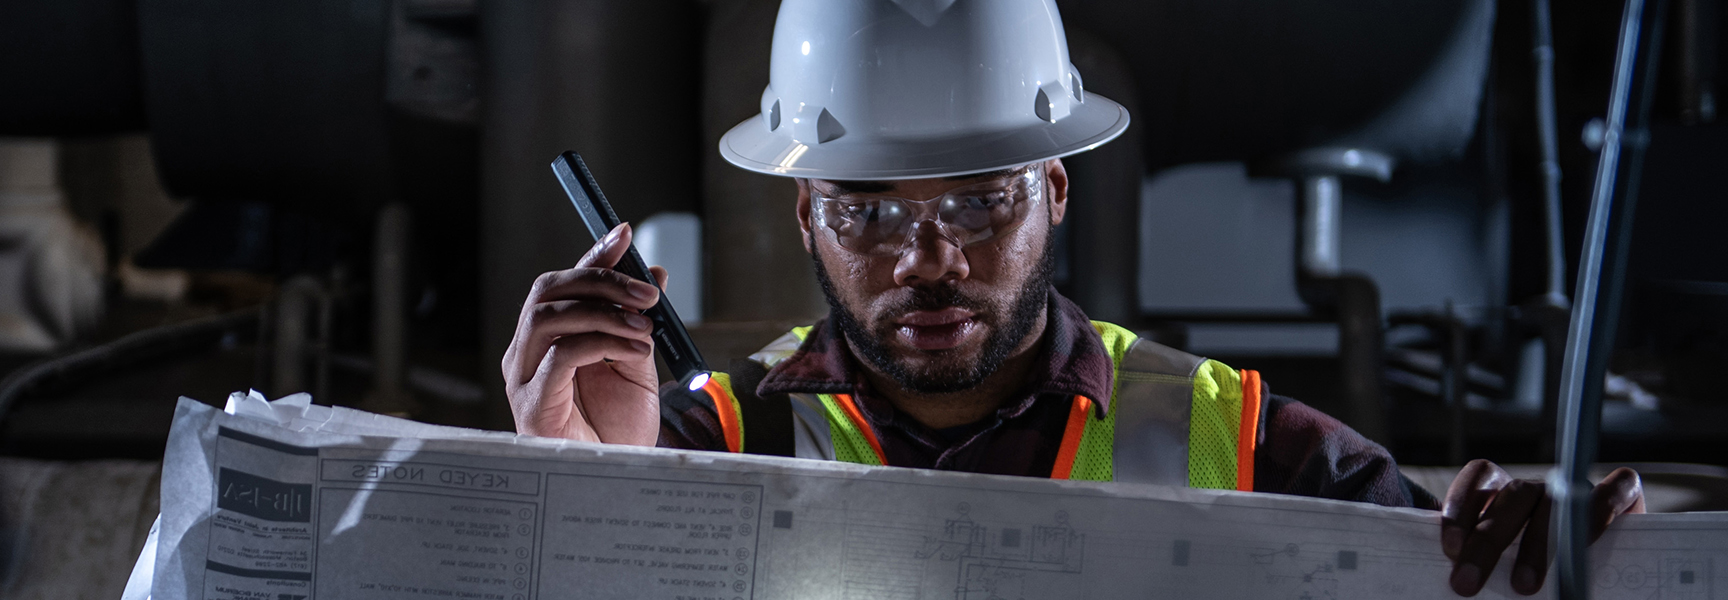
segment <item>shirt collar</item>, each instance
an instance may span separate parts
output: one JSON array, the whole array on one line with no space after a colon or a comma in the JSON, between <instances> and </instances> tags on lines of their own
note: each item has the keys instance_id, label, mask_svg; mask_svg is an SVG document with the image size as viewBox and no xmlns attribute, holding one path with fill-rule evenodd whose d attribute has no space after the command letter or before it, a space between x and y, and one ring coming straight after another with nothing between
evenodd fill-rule
<instances>
[{"instance_id":1,"label":"shirt collar","mask_svg":"<svg viewBox=\"0 0 1728 600\"><path fill-rule=\"evenodd\" d=\"M1046 328L1026 386L998 410L999 417L1011 418L1024 412L1036 399L1048 395L1067 396L1082 395L1093 401L1100 419L1107 415L1113 387L1114 364L1097 331L1079 308L1052 288L1048 293ZM864 388L864 379L856 360L831 318L817 322L796 353L771 369L758 386L758 397L788 393L851 394ZM862 411L886 418L874 402L860 402Z\"/></svg>"}]
</instances>

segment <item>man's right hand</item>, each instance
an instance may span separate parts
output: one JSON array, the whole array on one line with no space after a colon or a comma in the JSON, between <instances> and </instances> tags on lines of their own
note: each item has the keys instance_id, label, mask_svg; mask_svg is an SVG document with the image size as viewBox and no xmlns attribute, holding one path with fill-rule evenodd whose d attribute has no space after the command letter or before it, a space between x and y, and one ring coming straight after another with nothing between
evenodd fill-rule
<instances>
[{"instance_id":1,"label":"man's right hand","mask_svg":"<svg viewBox=\"0 0 1728 600\"><path fill-rule=\"evenodd\" d=\"M658 380L654 361L651 320L639 313L657 303L659 289L613 269L630 245L632 232L628 224L620 224L588 251L574 268L539 275L523 306L513 339L502 360L502 372L518 432L531 435L634 445L655 445L659 425ZM651 267L652 274L664 288L667 276L663 268Z\"/></svg>"}]
</instances>

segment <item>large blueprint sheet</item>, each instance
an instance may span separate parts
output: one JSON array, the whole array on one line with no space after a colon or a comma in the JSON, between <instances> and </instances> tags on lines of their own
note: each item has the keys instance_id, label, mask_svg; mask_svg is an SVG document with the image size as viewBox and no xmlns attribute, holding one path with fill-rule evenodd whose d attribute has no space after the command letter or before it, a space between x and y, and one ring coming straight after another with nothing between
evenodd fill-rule
<instances>
[{"instance_id":1,"label":"large blueprint sheet","mask_svg":"<svg viewBox=\"0 0 1728 600\"><path fill-rule=\"evenodd\" d=\"M1063 598L1454 598L1445 585L1450 566L1439 551L1437 513L1295 497L973 475L707 453L613 447L430 426L357 412L235 395L227 413L184 399L178 408L166 460L152 585L153 597L252 600L460 598L503 600L586 598L697 600L843 598L1000 599ZM1728 599L1728 514L1636 515L1618 522L1593 552L1596 599ZM1480 597L1512 599L1504 563Z\"/></svg>"}]
</instances>

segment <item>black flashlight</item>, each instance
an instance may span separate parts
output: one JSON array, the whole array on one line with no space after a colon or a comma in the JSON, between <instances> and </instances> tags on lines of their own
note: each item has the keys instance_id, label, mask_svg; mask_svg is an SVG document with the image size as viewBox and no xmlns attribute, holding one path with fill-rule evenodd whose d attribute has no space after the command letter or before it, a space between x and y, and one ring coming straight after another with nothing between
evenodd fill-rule
<instances>
[{"instance_id":1,"label":"black flashlight","mask_svg":"<svg viewBox=\"0 0 1728 600\"><path fill-rule=\"evenodd\" d=\"M709 380L709 369L662 289L658 302L643 313L653 322L652 336L656 349L674 377L692 392L702 388ZM579 154L567 150L551 163L552 169L595 240L599 240L621 223ZM658 288L658 283L650 276L647 266L632 243L614 269Z\"/></svg>"}]
</instances>

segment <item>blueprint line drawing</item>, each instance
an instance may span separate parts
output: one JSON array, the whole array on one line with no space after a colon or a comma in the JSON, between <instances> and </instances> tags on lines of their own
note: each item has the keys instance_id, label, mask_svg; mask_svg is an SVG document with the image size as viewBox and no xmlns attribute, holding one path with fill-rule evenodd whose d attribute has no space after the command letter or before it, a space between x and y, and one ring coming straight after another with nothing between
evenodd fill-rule
<instances>
[{"instance_id":1,"label":"blueprint line drawing","mask_svg":"<svg viewBox=\"0 0 1728 600\"><path fill-rule=\"evenodd\" d=\"M925 536L923 547L914 554L919 559L937 558L957 565L955 600L1011 600L1052 597L1065 589L1074 589L1075 579L1083 574L1085 537L1069 526L1066 511L1056 511L1050 524L992 527L972 520L970 503L962 502L955 506L955 516L946 519L939 536Z\"/></svg>"},{"instance_id":2,"label":"blueprint line drawing","mask_svg":"<svg viewBox=\"0 0 1728 600\"><path fill-rule=\"evenodd\" d=\"M1597 595L1609 595L1660 600L1711 600L1711 587L1704 583L1711 581L1713 561L1707 556L1696 555L1690 556L1669 554L1655 560L1631 562L1620 562L1598 565L1591 574Z\"/></svg>"},{"instance_id":3,"label":"blueprint line drawing","mask_svg":"<svg viewBox=\"0 0 1728 600\"><path fill-rule=\"evenodd\" d=\"M1336 600L1361 598L1450 599L1450 562L1440 551L1437 512L1278 495L992 476L695 452L627 448L441 428L329 407L293 406L287 416L260 399L260 406L226 413L186 400L177 413L163 472L164 513L135 575L155 597L253 600L287 594L305 599L404 600L427 597L527 600L576 597L628 600L746 600L752 598L876 598L918 600L994 600L1146 598ZM1597 600L1728 600L1728 513L1625 515L1591 547L1593 597ZM1478 598L1511 600L1509 550Z\"/></svg>"}]
</instances>

